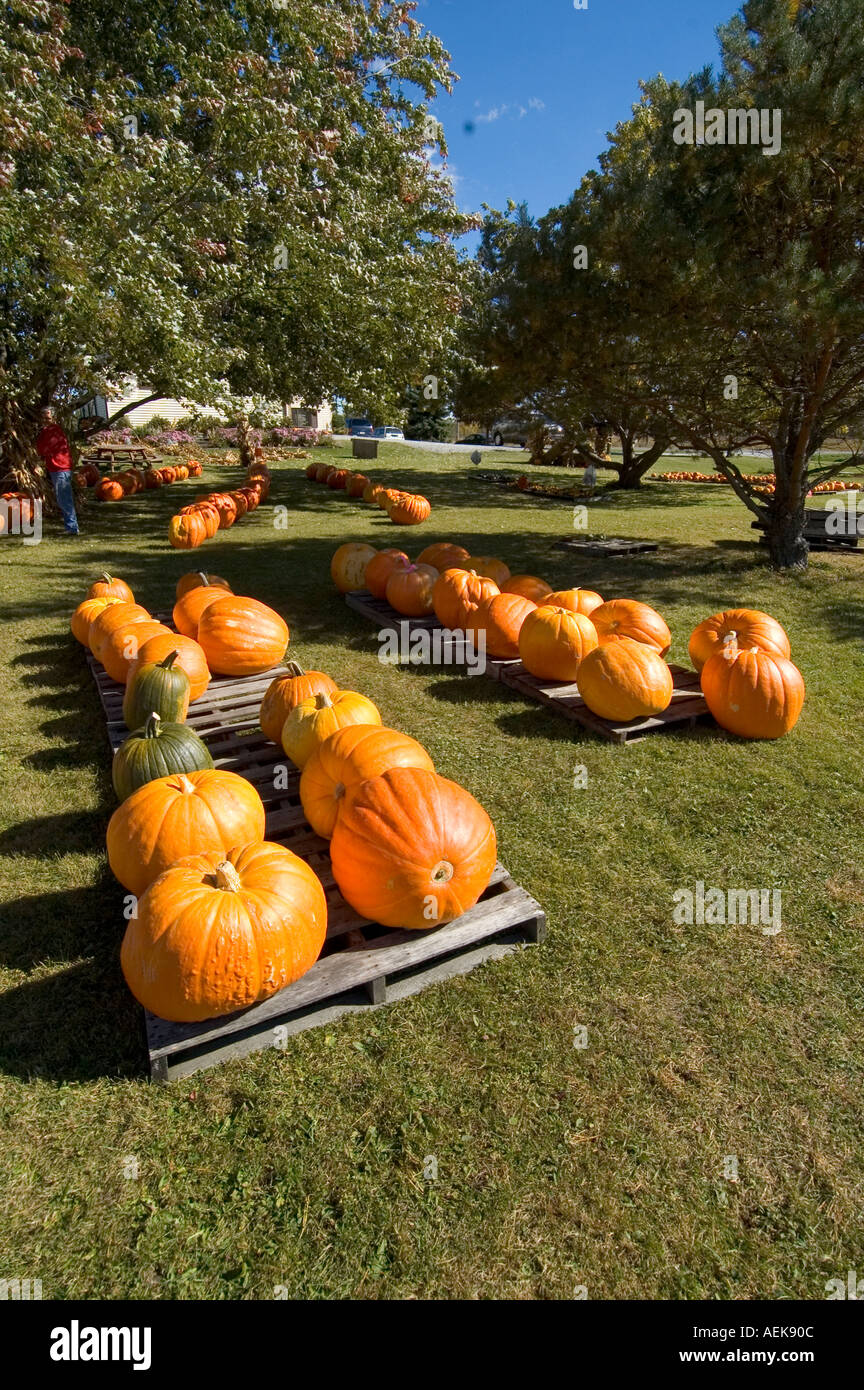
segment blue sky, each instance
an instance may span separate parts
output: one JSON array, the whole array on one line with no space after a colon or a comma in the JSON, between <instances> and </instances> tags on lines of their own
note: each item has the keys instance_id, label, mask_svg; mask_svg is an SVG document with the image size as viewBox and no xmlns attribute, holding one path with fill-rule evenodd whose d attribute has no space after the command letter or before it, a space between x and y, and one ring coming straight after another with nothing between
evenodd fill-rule
<instances>
[{"instance_id":1,"label":"blue sky","mask_svg":"<svg viewBox=\"0 0 864 1390\"><path fill-rule=\"evenodd\" d=\"M661 72L669 78L682 78L719 58L715 29L737 10L736 0L588 0L588 9L576 10L571 0L420 0L415 17L442 39L460 79L452 96L441 96L432 108L445 129L459 206L474 211L484 202L503 209L508 199L525 202L535 216L568 199L584 173L595 165L607 132L628 115L639 95L638 81Z\"/></svg>"}]
</instances>

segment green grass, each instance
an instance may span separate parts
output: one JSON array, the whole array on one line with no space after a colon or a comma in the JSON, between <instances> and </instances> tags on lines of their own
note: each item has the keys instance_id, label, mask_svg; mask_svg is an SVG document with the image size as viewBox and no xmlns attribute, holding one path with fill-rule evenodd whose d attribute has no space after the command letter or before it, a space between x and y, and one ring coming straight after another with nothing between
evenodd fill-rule
<instances>
[{"instance_id":1,"label":"green grass","mask_svg":"<svg viewBox=\"0 0 864 1390\"><path fill-rule=\"evenodd\" d=\"M863 1267L861 1006L864 881L860 852L863 560L815 555L805 576L777 576L762 566L745 511L727 488L659 485L591 507L593 530L661 541L660 551L630 560L584 561L551 547L572 525L569 505L481 486L466 460L389 446L372 472L430 496L433 519L410 532L304 478L296 461L276 469L270 503L289 507L288 530L275 529L268 505L193 557L287 615L295 656L374 698L385 719L424 742L441 772L467 785L495 819L502 860L548 911L549 940L394 1006L301 1035L288 1046L160 1088L145 1081L141 1017L119 974L122 892L106 870L103 833L114 803L101 708L67 618L91 579L106 566L127 578L148 608L164 610L192 557L169 551L164 535L172 505L199 492L194 481L86 513L86 540L0 541L4 626L0 752L0 1276L41 1277L45 1298L271 1298L277 1284L302 1297L569 1298L584 1283L591 1298L823 1298L825 1280ZM692 625L718 608L743 604L769 609L786 626L809 693L798 728L779 744L739 743L709 729L652 738L626 749L603 743L489 680L380 665L373 632L333 593L327 566L334 547L349 538L418 549L448 537L554 582L644 598L663 611L675 636L672 658L683 662ZM753 927L675 926L671 894L700 880L711 886L781 888L785 929L773 938ZM208 488L238 475L208 466ZM588 1048L574 1048L574 1025L588 1026ZM738 1158L739 1182L723 1178L728 1155ZM437 1157L438 1180L423 1179L426 1156ZM577 764L588 769L587 790L572 787ZM127 1156L138 1161L138 1178L123 1177Z\"/></svg>"}]
</instances>

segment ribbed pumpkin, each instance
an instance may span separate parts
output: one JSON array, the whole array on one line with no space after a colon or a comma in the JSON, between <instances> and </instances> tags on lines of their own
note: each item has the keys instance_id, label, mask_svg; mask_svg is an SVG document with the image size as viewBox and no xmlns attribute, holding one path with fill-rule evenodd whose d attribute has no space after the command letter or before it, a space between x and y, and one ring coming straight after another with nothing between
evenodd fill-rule
<instances>
[{"instance_id":1,"label":"ribbed pumpkin","mask_svg":"<svg viewBox=\"0 0 864 1390\"><path fill-rule=\"evenodd\" d=\"M210 495L210 499L218 511L220 519L219 524L219 529L229 529L234 523L237 516L237 510L236 503L228 493L214 493Z\"/></svg>"},{"instance_id":2,"label":"ribbed pumpkin","mask_svg":"<svg viewBox=\"0 0 864 1390\"><path fill-rule=\"evenodd\" d=\"M501 592L517 594L530 600L540 606L549 602L549 595L553 592L551 585L536 576L524 574L511 576L501 588Z\"/></svg>"},{"instance_id":3,"label":"ribbed pumpkin","mask_svg":"<svg viewBox=\"0 0 864 1390\"><path fill-rule=\"evenodd\" d=\"M385 599L396 611L404 616L413 617L425 616L433 611L433 589L438 577L438 571L427 565L410 565L394 568L385 587Z\"/></svg>"},{"instance_id":4,"label":"ribbed pumpkin","mask_svg":"<svg viewBox=\"0 0 864 1390\"><path fill-rule=\"evenodd\" d=\"M378 495L384 490L381 485L373 482L369 482L364 489L362 495L362 501L370 505L377 505L378 499Z\"/></svg>"},{"instance_id":5,"label":"ribbed pumpkin","mask_svg":"<svg viewBox=\"0 0 864 1390\"><path fill-rule=\"evenodd\" d=\"M181 549L198 548L208 537L208 528L201 514L197 511L174 515L169 522L168 539L172 548Z\"/></svg>"},{"instance_id":6,"label":"ribbed pumpkin","mask_svg":"<svg viewBox=\"0 0 864 1390\"><path fill-rule=\"evenodd\" d=\"M492 658L502 660L519 658L519 636L523 622L537 605L519 595L500 593L482 601L468 619L466 630L472 634L476 646L481 632L485 635L486 654Z\"/></svg>"},{"instance_id":7,"label":"ribbed pumpkin","mask_svg":"<svg viewBox=\"0 0 864 1390\"><path fill-rule=\"evenodd\" d=\"M184 574L177 582L175 597L178 601L188 592L199 587L217 587L231 593L231 587L228 582L221 577L207 572L199 571Z\"/></svg>"},{"instance_id":8,"label":"ribbed pumpkin","mask_svg":"<svg viewBox=\"0 0 864 1390\"><path fill-rule=\"evenodd\" d=\"M325 692L303 699L289 714L282 729L281 742L283 749L294 764L302 770L317 747L338 730L356 724L381 726L380 712L371 701L356 692L338 691L331 696Z\"/></svg>"},{"instance_id":9,"label":"ribbed pumpkin","mask_svg":"<svg viewBox=\"0 0 864 1390\"><path fill-rule=\"evenodd\" d=\"M358 498L362 497L365 489L370 481L367 476L360 473L355 473L349 477L346 491L348 495L353 498Z\"/></svg>"},{"instance_id":10,"label":"ribbed pumpkin","mask_svg":"<svg viewBox=\"0 0 864 1390\"><path fill-rule=\"evenodd\" d=\"M90 649L96 660L102 662L101 651L113 631L130 623L150 621L151 617L147 609L137 603L120 603L108 606L90 623Z\"/></svg>"},{"instance_id":11,"label":"ribbed pumpkin","mask_svg":"<svg viewBox=\"0 0 864 1390\"><path fill-rule=\"evenodd\" d=\"M93 622L106 608L124 602L120 599L112 597L103 597L99 598L86 599L77 607L70 620L70 628L77 641L87 647L90 643L90 630Z\"/></svg>"},{"instance_id":12,"label":"ribbed pumpkin","mask_svg":"<svg viewBox=\"0 0 864 1390\"><path fill-rule=\"evenodd\" d=\"M284 658L290 639L289 629L280 615L266 605L250 598L229 596L208 605L200 617L198 639L205 652L211 670L219 674L243 676L265 672L280 664Z\"/></svg>"},{"instance_id":13,"label":"ribbed pumpkin","mask_svg":"<svg viewBox=\"0 0 864 1390\"><path fill-rule=\"evenodd\" d=\"M768 614L758 610L734 609L718 613L700 623L694 630L689 641L689 655L695 669L699 672L711 656L722 649L727 637L734 636L740 649L755 649L788 659L791 655L791 648L787 634L780 624Z\"/></svg>"},{"instance_id":14,"label":"ribbed pumpkin","mask_svg":"<svg viewBox=\"0 0 864 1390\"><path fill-rule=\"evenodd\" d=\"M327 839L331 836L345 795L368 778L376 776L397 766L421 768L434 772L434 764L425 749L414 739L393 729L368 725L353 725L342 729L329 737L317 747L305 765L300 780L300 796L306 819L316 832Z\"/></svg>"},{"instance_id":15,"label":"ribbed pumpkin","mask_svg":"<svg viewBox=\"0 0 864 1390\"><path fill-rule=\"evenodd\" d=\"M272 742L281 746L281 736L285 721L290 713L299 703L320 693L334 695L338 688L335 681L328 675L319 671L306 671L297 663L292 661L286 664L285 670L273 679L262 700L259 716L259 723L263 733Z\"/></svg>"},{"instance_id":16,"label":"ribbed pumpkin","mask_svg":"<svg viewBox=\"0 0 864 1390\"><path fill-rule=\"evenodd\" d=\"M582 661L588 653L598 646L597 633L589 618L565 609L543 604L526 616L520 630L518 644L519 656L526 670L537 678L552 681L575 681Z\"/></svg>"},{"instance_id":17,"label":"ribbed pumpkin","mask_svg":"<svg viewBox=\"0 0 864 1390\"><path fill-rule=\"evenodd\" d=\"M323 463L318 465L316 474L317 482L326 483L329 474L335 470L333 465Z\"/></svg>"},{"instance_id":18,"label":"ribbed pumpkin","mask_svg":"<svg viewBox=\"0 0 864 1390\"><path fill-rule=\"evenodd\" d=\"M481 556L479 557L470 557L466 567L473 570L479 574L493 579L501 590L511 576L511 572L504 562L494 557Z\"/></svg>"},{"instance_id":19,"label":"ribbed pumpkin","mask_svg":"<svg viewBox=\"0 0 864 1390\"><path fill-rule=\"evenodd\" d=\"M346 543L338 548L334 553L331 560L331 577L338 590L343 593L364 589L365 585L364 577L367 565L375 558L377 552L373 546L361 543Z\"/></svg>"},{"instance_id":20,"label":"ribbed pumpkin","mask_svg":"<svg viewBox=\"0 0 864 1390\"><path fill-rule=\"evenodd\" d=\"M231 772L214 769L156 779L139 788L114 811L107 829L108 865L121 884L139 897L156 877L183 857L212 850L225 854L233 846L264 839L265 808L251 782Z\"/></svg>"},{"instance_id":21,"label":"ribbed pumpkin","mask_svg":"<svg viewBox=\"0 0 864 1390\"><path fill-rule=\"evenodd\" d=\"M159 662L137 663L127 681L123 704L123 718L127 728L133 730L142 726L151 713L156 713L164 722L180 724L185 721L189 706L191 689L188 675L177 663L177 652L175 648Z\"/></svg>"},{"instance_id":22,"label":"ribbed pumpkin","mask_svg":"<svg viewBox=\"0 0 864 1390\"><path fill-rule=\"evenodd\" d=\"M151 637L140 647L137 665L142 666L148 663L158 663L172 652L177 652L176 664L187 673L190 683L190 701L193 702L203 695L209 684L211 675L204 652L199 643L183 635L167 632L166 634Z\"/></svg>"},{"instance_id":23,"label":"ribbed pumpkin","mask_svg":"<svg viewBox=\"0 0 864 1390\"><path fill-rule=\"evenodd\" d=\"M647 604L634 600L616 599L604 603L593 610L590 616L598 634L600 644L626 637L649 646L661 655L666 655L671 645L671 633L662 616Z\"/></svg>"},{"instance_id":24,"label":"ribbed pumpkin","mask_svg":"<svg viewBox=\"0 0 864 1390\"><path fill-rule=\"evenodd\" d=\"M432 544L424 549L417 558L416 563L429 565L443 573L449 568L468 568L469 552L462 547L450 542L438 542Z\"/></svg>"},{"instance_id":25,"label":"ribbed pumpkin","mask_svg":"<svg viewBox=\"0 0 864 1390\"><path fill-rule=\"evenodd\" d=\"M560 607L588 616L605 601L597 592L586 589L578 589L574 589L554 591L545 597L544 604L552 606Z\"/></svg>"},{"instance_id":26,"label":"ribbed pumpkin","mask_svg":"<svg viewBox=\"0 0 864 1390\"><path fill-rule=\"evenodd\" d=\"M400 495L398 489L387 489L385 488L380 490L376 498L378 508L388 513L391 506Z\"/></svg>"},{"instance_id":27,"label":"ribbed pumpkin","mask_svg":"<svg viewBox=\"0 0 864 1390\"><path fill-rule=\"evenodd\" d=\"M742 738L775 739L788 733L798 721L805 698L805 684L799 669L787 658L754 648L741 650L731 633L719 652L708 658L701 672L700 681L710 712L721 727Z\"/></svg>"},{"instance_id":28,"label":"ribbed pumpkin","mask_svg":"<svg viewBox=\"0 0 864 1390\"><path fill-rule=\"evenodd\" d=\"M112 680L124 685L126 684L131 670L137 662L139 653L144 644L151 639L161 635L171 635L170 629L154 620L143 622L135 622L114 630L101 646L101 659L103 667Z\"/></svg>"},{"instance_id":29,"label":"ribbed pumpkin","mask_svg":"<svg viewBox=\"0 0 864 1390\"><path fill-rule=\"evenodd\" d=\"M490 578L478 575L472 570L456 568L446 568L435 582L432 594L434 613L446 629L463 629L478 606L485 601L495 596L499 591L497 584Z\"/></svg>"},{"instance_id":30,"label":"ribbed pumpkin","mask_svg":"<svg viewBox=\"0 0 864 1390\"><path fill-rule=\"evenodd\" d=\"M399 525L416 525L425 522L431 514L431 505L425 497L415 494L402 494L394 500L389 509L389 515L392 522Z\"/></svg>"},{"instance_id":31,"label":"ribbed pumpkin","mask_svg":"<svg viewBox=\"0 0 864 1390\"><path fill-rule=\"evenodd\" d=\"M228 1014L263 1001L303 976L318 958L326 936L327 906L323 889L312 869L288 848L264 841L234 847L226 854L211 851L188 858L164 873L142 897L137 916L130 920L121 949L121 967L132 994L150 1012L169 1021L191 1023Z\"/></svg>"},{"instance_id":32,"label":"ribbed pumpkin","mask_svg":"<svg viewBox=\"0 0 864 1390\"><path fill-rule=\"evenodd\" d=\"M201 616L205 608L211 603L226 596L226 590L219 586L200 586L189 591L175 603L172 616L175 627L182 634L196 640Z\"/></svg>"},{"instance_id":33,"label":"ribbed pumpkin","mask_svg":"<svg viewBox=\"0 0 864 1390\"><path fill-rule=\"evenodd\" d=\"M98 580L91 585L86 596L89 599L104 597L113 597L129 602L134 602L134 594L129 585L121 579L116 578L107 573L103 573Z\"/></svg>"},{"instance_id":34,"label":"ribbed pumpkin","mask_svg":"<svg viewBox=\"0 0 864 1390\"><path fill-rule=\"evenodd\" d=\"M122 802L141 786L157 778L213 768L213 761L203 741L184 723L163 722L156 712L150 714L142 727L135 729L115 753L112 765L112 781L117 798Z\"/></svg>"},{"instance_id":35,"label":"ribbed pumpkin","mask_svg":"<svg viewBox=\"0 0 864 1390\"><path fill-rule=\"evenodd\" d=\"M578 676L579 691L586 704L595 714L614 722L628 722L660 713L668 707L672 699L673 681L668 665L654 648L626 636L597 647L585 657L580 666Z\"/></svg>"},{"instance_id":36,"label":"ribbed pumpkin","mask_svg":"<svg viewBox=\"0 0 864 1390\"><path fill-rule=\"evenodd\" d=\"M495 829L486 811L465 789L431 771L399 767L363 782L347 795L338 817L331 842L331 860L335 880L344 897L359 915L393 928L427 929L452 920L473 906L489 884L497 856Z\"/></svg>"},{"instance_id":37,"label":"ribbed pumpkin","mask_svg":"<svg viewBox=\"0 0 864 1390\"><path fill-rule=\"evenodd\" d=\"M119 482L112 478L104 478L96 487L95 492L95 496L97 500L105 502L115 502L123 499L124 495L123 489Z\"/></svg>"},{"instance_id":38,"label":"ribbed pumpkin","mask_svg":"<svg viewBox=\"0 0 864 1390\"><path fill-rule=\"evenodd\" d=\"M386 596L386 586L392 572L397 568L407 568L411 563L409 557L405 553L395 549L388 549L376 553L367 565L364 574L364 587L375 597L383 600Z\"/></svg>"}]
</instances>

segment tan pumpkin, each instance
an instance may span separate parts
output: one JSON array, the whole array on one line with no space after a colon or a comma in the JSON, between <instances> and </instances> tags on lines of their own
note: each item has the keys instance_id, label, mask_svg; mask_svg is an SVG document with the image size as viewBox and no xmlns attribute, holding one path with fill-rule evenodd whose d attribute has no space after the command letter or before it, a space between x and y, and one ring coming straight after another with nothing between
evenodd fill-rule
<instances>
[{"instance_id":1,"label":"tan pumpkin","mask_svg":"<svg viewBox=\"0 0 864 1390\"><path fill-rule=\"evenodd\" d=\"M365 570L378 552L371 545L360 543L345 543L336 550L331 560L331 577L339 592L344 593L363 589L365 585Z\"/></svg>"},{"instance_id":2,"label":"tan pumpkin","mask_svg":"<svg viewBox=\"0 0 864 1390\"><path fill-rule=\"evenodd\" d=\"M578 680L580 693L589 709L601 717L614 722L628 722L658 714L668 707L672 699L673 681L668 665L652 646L623 636L599 646L585 656L579 667Z\"/></svg>"},{"instance_id":3,"label":"tan pumpkin","mask_svg":"<svg viewBox=\"0 0 864 1390\"><path fill-rule=\"evenodd\" d=\"M381 716L375 705L364 696L352 691L338 691L331 696L326 693L320 693L303 700L289 713L282 730L281 743L284 751L296 766L303 769L317 747L338 730L353 724L382 725Z\"/></svg>"}]
</instances>

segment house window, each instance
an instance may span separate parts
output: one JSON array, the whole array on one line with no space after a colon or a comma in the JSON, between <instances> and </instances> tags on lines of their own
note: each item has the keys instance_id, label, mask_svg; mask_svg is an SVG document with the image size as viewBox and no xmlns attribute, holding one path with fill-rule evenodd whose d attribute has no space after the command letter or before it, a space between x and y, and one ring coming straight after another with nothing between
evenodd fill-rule
<instances>
[{"instance_id":1,"label":"house window","mask_svg":"<svg viewBox=\"0 0 864 1390\"><path fill-rule=\"evenodd\" d=\"M317 428L317 411L305 408L291 408L292 426L299 428Z\"/></svg>"}]
</instances>

